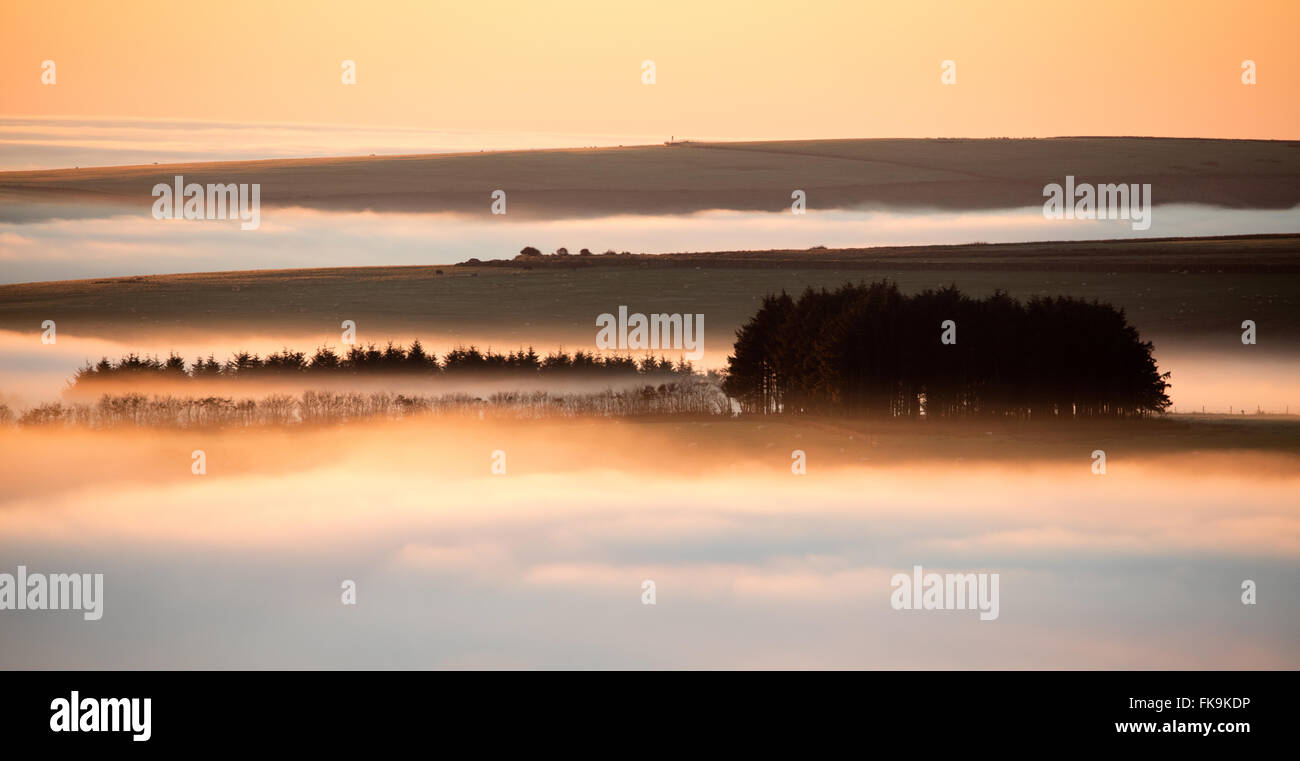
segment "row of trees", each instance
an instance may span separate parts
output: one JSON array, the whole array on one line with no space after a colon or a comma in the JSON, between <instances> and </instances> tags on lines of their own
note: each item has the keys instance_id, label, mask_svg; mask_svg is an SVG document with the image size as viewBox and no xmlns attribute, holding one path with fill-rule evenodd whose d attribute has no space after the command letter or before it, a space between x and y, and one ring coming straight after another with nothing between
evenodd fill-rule
<instances>
[{"instance_id":1,"label":"row of trees","mask_svg":"<svg viewBox=\"0 0 1300 761\"><path fill-rule=\"evenodd\" d=\"M352 347L343 355L323 345L310 356L303 352L286 349L263 356L241 351L222 363L213 357L198 358L188 366L183 358L174 354L164 359L131 353L114 362L106 357L95 364L88 364L77 371L72 385L92 384L98 380L143 377L164 379L211 378L272 378L315 375L368 374L424 375L478 373L527 377L532 375L569 377L687 376L695 374L691 363L683 360L675 364L667 358L647 355L639 360L628 356L603 356L581 351L571 354L559 350L541 357L532 347L504 354L472 347L453 349L440 361L416 340L408 348L390 343L382 349L374 345Z\"/></svg>"},{"instance_id":2,"label":"row of trees","mask_svg":"<svg viewBox=\"0 0 1300 761\"><path fill-rule=\"evenodd\" d=\"M77 426L95 428L134 426L186 428L265 425L330 424L377 418L396 419L420 416L475 418L566 418L590 416L617 417L679 415L710 416L731 414L730 402L715 384L697 377L653 386L585 393L519 392L498 392L485 399L462 393L433 396L308 390L299 395L269 395L258 399L211 396L147 396L141 393L103 394L96 403L52 402L27 410L16 421L23 426ZM0 422L8 423L13 414L0 404Z\"/></svg>"},{"instance_id":3,"label":"row of trees","mask_svg":"<svg viewBox=\"0 0 1300 761\"><path fill-rule=\"evenodd\" d=\"M546 255L539 249L532 246L525 246L519 253L515 260L524 260L541 257ZM619 254L612 250L607 250L602 254L595 254L590 250L586 248L582 248L577 255L586 257L589 256L616 256ZM570 256L571 254L568 249L564 247L560 247L554 252L553 256ZM630 252L624 251L622 255L630 255Z\"/></svg>"},{"instance_id":4,"label":"row of trees","mask_svg":"<svg viewBox=\"0 0 1300 761\"><path fill-rule=\"evenodd\" d=\"M1001 292L984 299L971 299L952 287L906 296L893 283L885 281L806 291L796 299L784 293L766 297L757 313L739 331L723 389L746 411L766 414L840 411L887 416L1141 416L1168 408L1167 377L1157 369L1150 342L1142 342L1122 311L1109 305L1072 298L1034 298L1023 304Z\"/></svg>"}]
</instances>

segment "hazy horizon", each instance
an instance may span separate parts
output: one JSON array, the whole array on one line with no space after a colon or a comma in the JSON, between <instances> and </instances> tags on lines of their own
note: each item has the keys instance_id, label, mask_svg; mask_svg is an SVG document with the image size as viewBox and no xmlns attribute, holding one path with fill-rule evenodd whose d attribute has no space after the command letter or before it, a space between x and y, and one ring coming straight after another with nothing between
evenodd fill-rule
<instances>
[{"instance_id":1,"label":"hazy horizon","mask_svg":"<svg viewBox=\"0 0 1300 761\"><path fill-rule=\"evenodd\" d=\"M454 131L395 126L387 127L321 123L272 123L109 117L34 117L0 115L0 172L96 167L101 168L158 164L429 154L606 147L660 144L669 136L495 131Z\"/></svg>"},{"instance_id":2,"label":"hazy horizon","mask_svg":"<svg viewBox=\"0 0 1300 761\"><path fill-rule=\"evenodd\" d=\"M1082 15L1073 7L1013 2L880 5L840 1L808 8L779 2L665 0L652 6L615 6L591 0L541 6L524 3L485 6L393 1L380 13L362 13L350 2L225 3L223 13L156 0L109 7L59 0L12 0L0 31L0 116L103 116L412 127L448 131L512 130L517 132L767 139L782 137L1141 135L1300 139L1300 60L1292 53L1300 6L1289 0L1260 0L1246 13L1224 12L1211 3L1097 1ZM1257 64L1257 84L1243 88L1240 79L1246 59ZM41 84L43 60L57 64L57 86ZM955 62L956 87L940 84L941 65ZM343 61L355 64L355 85L339 85ZM970 33L996 19L996 37ZM645 61L654 63L654 84L642 84ZM202 26L201 36L176 32Z\"/></svg>"},{"instance_id":3,"label":"hazy horizon","mask_svg":"<svg viewBox=\"0 0 1300 761\"><path fill-rule=\"evenodd\" d=\"M336 123L246 122L212 120L101 116L37 116L0 114L0 172L69 169L81 167L107 168L132 166L291 159L366 157L655 146L671 139L723 143L859 140L947 139L958 140L1039 139L1043 140L1102 137L1199 140L1290 141L1300 138L1241 138L1200 135L1122 134L1106 135L1082 134L985 136L965 135L833 135L813 137L795 134L762 137L653 134L644 133L516 132L497 130L444 130L407 126L385 126Z\"/></svg>"}]
</instances>

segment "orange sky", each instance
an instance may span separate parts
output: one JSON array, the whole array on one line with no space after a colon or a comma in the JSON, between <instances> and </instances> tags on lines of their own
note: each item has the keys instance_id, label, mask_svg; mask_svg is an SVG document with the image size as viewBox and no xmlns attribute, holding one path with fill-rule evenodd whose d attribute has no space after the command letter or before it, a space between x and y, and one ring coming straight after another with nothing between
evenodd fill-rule
<instances>
[{"instance_id":1,"label":"orange sky","mask_svg":"<svg viewBox=\"0 0 1300 761\"><path fill-rule=\"evenodd\" d=\"M1143 135L1300 139L1300 1L1231 2L1120 0L1078 4L1013 1L804 2L752 0L521 2L384 2L376 0L288 2L205 2L6 0L0 6L0 116L96 116L408 126L444 130L650 134L732 139L785 137ZM1258 85L1241 84L1241 61L1250 58L1258 64ZM340 84L341 60L357 61L358 85ZM957 86L939 84L942 60L957 61ZM641 83L641 60L655 60L658 80L652 87ZM57 85L41 85L41 61L56 61Z\"/></svg>"}]
</instances>

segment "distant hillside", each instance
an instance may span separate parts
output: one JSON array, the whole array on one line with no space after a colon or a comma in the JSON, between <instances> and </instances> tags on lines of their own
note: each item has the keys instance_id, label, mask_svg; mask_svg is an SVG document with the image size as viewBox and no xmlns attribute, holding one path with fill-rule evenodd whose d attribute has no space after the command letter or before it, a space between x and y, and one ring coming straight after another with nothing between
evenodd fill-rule
<instances>
[{"instance_id":1,"label":"distant hillside","mask_svg":"<svg viewBox=\"0 0 1300 761\"><path fill-rule=\"evenodd\" d=\"M701 252L653 254L608 251L586 255L518 255L511 259L471 260L452 265L461 270L480 268L503 269L558 269L613 266L660 267L814 268L831 269L888 267L895 270L1040 271L1181 273L1185 272L1300 273L1300 234L1200 237L913 246L888 246L861 248Z\"/></svg>"},{"instance_id":2,"label":"distant hillside","mask_svg":"<svg viewBox=\"0 0 1300 761\"><path fill-rule=\"evenodd\" d=\"M1153 138L1074 137L1045 139L894 139L682 144L612 148L374 157L356 157L9 172L0 173L0 201L91 201L148 204L153 185L181 175L196 182L261 182L263 205L298 205L320 209L489 213L491 192L506 189L510 218L695 212L703 209L788 210L793 189L805 190L809 209L841 208L883 204L958 209L1023 207L1041 204L1043 185L1073 174L1081 182L1151 182L1155 203L1203 203L1242 208L1290 208L1300 203L1300 142Z\"/></svg>"}]
</instances>

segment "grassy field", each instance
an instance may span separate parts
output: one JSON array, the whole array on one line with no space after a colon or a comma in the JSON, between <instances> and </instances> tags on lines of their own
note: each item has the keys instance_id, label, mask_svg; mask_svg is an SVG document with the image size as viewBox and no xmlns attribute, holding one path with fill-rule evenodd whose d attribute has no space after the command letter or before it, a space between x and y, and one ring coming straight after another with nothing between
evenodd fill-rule
<instances>
[{"instance_id":1,"label":"grassy field","mask_svg":"<svg viewBox=\"0 0 1300 761\"><path fill-rule=\"evenodd\" d=\"M594 266L537 266L375 267L192 274L0 285L0 330L33 331L48 318L69 334L123 340L168 334L284 335L335 336L342 319L356 320L362 341L433 339L493 341L500 350L522 345L591 347L595 316L627 304L631 311L705 314L705 341L712 351L729 350L735 331L754 311L764 293L888 277L908 292L955 283L975 297L1003 288L1015 297L1070 294L1122 306L1145 338L1184 345L1240 346L1240 322L1249 318L1266 327L1266 350L1292 352L1300 347L1300 238L1281 237L1260 239L1000 245L830 251L701 254L634 258L568 257Z\"/></svg>"},{"instance_id":2,"label":"grassy field","mask_svg":"<svg viewBox=\"0 0 1300 761\"><path fill-rule=\"evenodd\" d=\"M804 189L811 208L839 208L878 204L949 209L1013 208L1042 204L1042 187L1072 174L1081 182L1151 183L1156 203L1202 203L1233 207L1287 209L1300 203L1300 142L1155 138L1070 137L1046 139L897 139L678 144L674 145L437 155L332 158L0 172L0 200L25 202L86 200L149 203L152 186L181 174L193 182L262 182L262 204L333 209L399 211L451 211L489 215L489 194L498 187L509 191L510 215L543 217L681 213L707 209L788 210L792 189Z\"/></svg>"}]
</instances>

